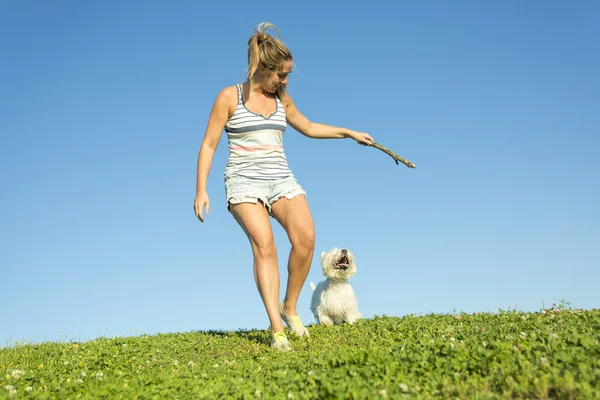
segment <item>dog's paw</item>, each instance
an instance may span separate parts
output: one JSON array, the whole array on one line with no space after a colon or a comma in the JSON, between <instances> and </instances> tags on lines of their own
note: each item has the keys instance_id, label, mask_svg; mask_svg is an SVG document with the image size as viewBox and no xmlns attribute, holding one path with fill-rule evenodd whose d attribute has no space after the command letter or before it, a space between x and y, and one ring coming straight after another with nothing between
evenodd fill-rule
<instances>
[{"instance_id":1,"label":"dog's paw","mask_svg":"<svg viewBox=\"0 0 600 400\"><path fill-rule=\"evenodd\" d=\"M333 326L333 322L332 319L327 316L323 315L320 315L319 318L319 323L326 326Z\"/></svg>"},{"instance_id":2,"label":"dog's paw","mask_svg":"<svg viewBox=\"0 0 600 400\"><path fill-rule=\"evenodd\" d=\"M357 320L361 319L362 315L360 313L356 313L353 315L349 315L346 320L348 324L354 324Z\"/></svg>"}]
</instances>

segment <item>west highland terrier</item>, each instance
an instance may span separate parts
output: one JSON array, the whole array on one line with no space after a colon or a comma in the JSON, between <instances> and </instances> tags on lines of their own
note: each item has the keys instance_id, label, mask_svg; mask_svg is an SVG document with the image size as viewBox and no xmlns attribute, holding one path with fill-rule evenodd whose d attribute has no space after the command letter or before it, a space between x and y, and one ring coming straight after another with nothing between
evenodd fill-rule
<instances>
[{"instance_id":1,"label":"west highland terrier","mask_svg":"<svg viewBox=\"0 0 600 400\"><path fill-rule=\"evenodd\" d=\"M348 279L355 274L357 269L354 256L351 251L344 249L333 248L330 251L321 253L321 263L323 275L328 278L320 283L316 286L311 280L310 285L313 291L311 306L311 310L318 323L329 326L340 324L347 322L351 324L361 317L358 307L356 296L352 287L348 282Z\"/></svg>"}]
</instances>

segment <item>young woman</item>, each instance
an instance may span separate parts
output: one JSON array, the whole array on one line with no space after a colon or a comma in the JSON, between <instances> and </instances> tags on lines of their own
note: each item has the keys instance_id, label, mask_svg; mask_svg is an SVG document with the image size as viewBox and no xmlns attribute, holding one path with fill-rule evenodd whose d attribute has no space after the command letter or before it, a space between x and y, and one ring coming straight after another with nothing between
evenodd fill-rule
<instances>
[{"instance_id":1,"label":"young woman","mask_svg":"<svg viewBox=\"0 0 600 400\"><path fill-rule=\"evenodd\" d=\"M302 134L314 139L351 138L363 145L372 145L373 139L369 134L309 121L297 108L285 90L293 63L292 54L283 43L276 27L269 23L260 23L248 43L247 82L224 88L218 95L213 105L198 157L196 195L194 201L195 215L204 223L203 208L209 213L210 205L206 187L209 172L217 145L224 129L227 134L229 146L229 155L225 170L225 187L227 208L248 237L254 257L254 277L269 319L272 336L271 345L278 350L288 350L292 348L284 332L283 321L297 336L309 336L308 332L297 314L296 308L299 295L309 271L313 257L315 237L313 221L304 191L288 166L281 139L288 124ZM283 301L279 303L280 283L276 248L269 216L273 217L285 230L292 246L289 256L287 289ZM269 28L275 29L279 40L264 32Z\"/></svg>"}]
</instances>

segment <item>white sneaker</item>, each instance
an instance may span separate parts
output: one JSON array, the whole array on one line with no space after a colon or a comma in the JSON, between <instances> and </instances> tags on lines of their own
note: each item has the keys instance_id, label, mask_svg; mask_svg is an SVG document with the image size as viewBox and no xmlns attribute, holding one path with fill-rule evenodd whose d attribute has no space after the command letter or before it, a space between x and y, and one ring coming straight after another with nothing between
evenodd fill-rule
<instances>
[{"instance_id":1,"label":"white sneaker","mask_svg":"<svg viewBox=\"0 0 600 400\"><path fill-rule=\"evenodd\" d=\"M277 350L284 351L291 351L292 349L289 343L287 336L282 332L277 332L273 334L271 343L271 347L272 347Z\"/></svg>"},{"instance_id":2,"label":"white sneaker","mask_svg":"<svg viewBox=\"0 0 600 400\"><path fill-rule=\"evenodd\" d=\"M298 336L303 336L310 337L309 332L302 322L298 315L293 316L286 313L284 306L284 301L280 305L280 314L282 319L293 333L294 333Z\"/></svg>"}]
</instances>

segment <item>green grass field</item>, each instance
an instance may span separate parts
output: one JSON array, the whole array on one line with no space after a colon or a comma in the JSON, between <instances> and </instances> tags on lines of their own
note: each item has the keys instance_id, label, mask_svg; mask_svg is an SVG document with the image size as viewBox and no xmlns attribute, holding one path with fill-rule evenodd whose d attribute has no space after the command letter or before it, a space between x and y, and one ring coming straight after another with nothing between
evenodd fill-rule
<instances>
[{"instance_id":1,"label":"green grass field","mask_svg":"<svg viewBox=\"0 0 600 400\"><path fill-rule=\"evenodd\" d=\"M306 340L290 336L295 351L288 353L277 352L268 347L269 336L266 330L226 332L193 332L117 338L103 338L87 342L27 344L16 343L0 351L0 398L77 399L257 399L365 399L369 398L414 399L444 398L495 399L518 398L589 399L600 398L600 310L578 310L562 308L531 313L500 309L498 313L453 314L395 317L382 316L361 320L357 324L332 327L309 326L311 337Z\"/></svg>"}]
</instances>

